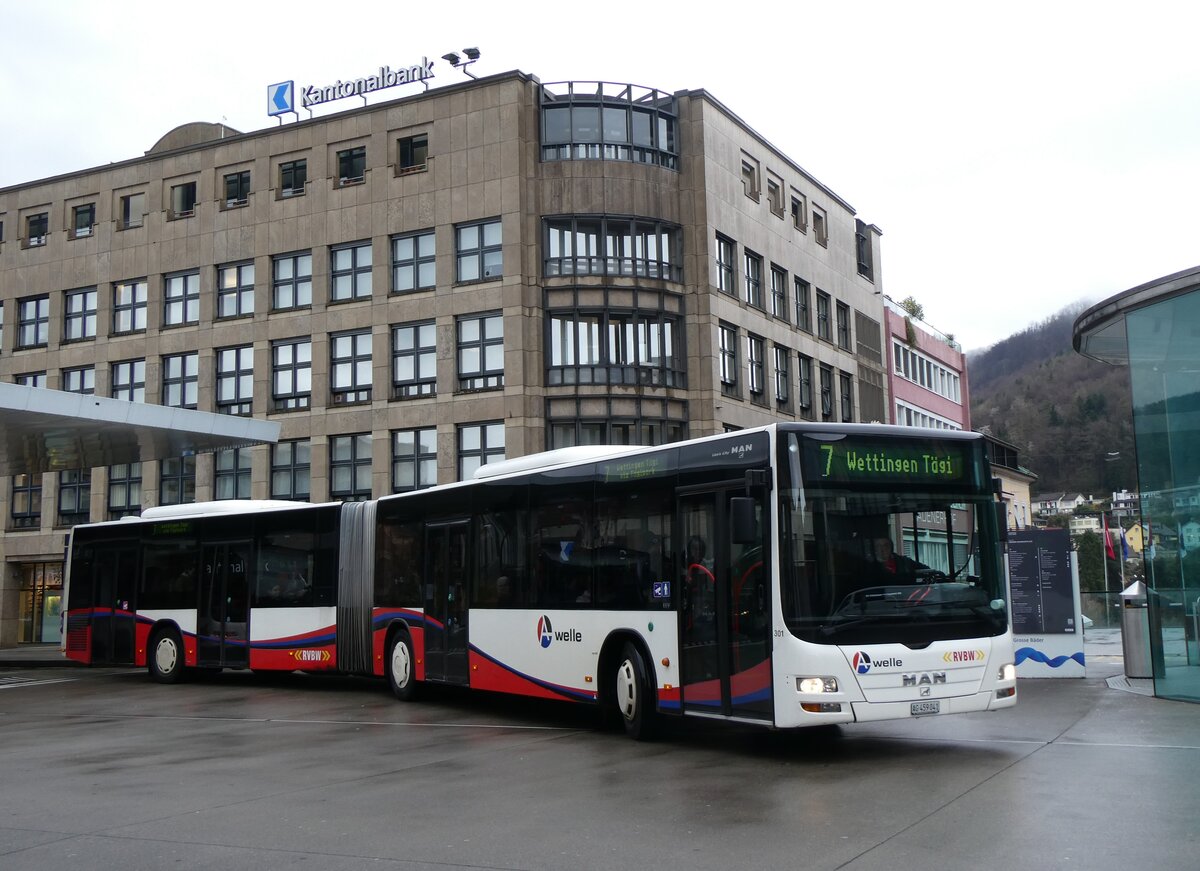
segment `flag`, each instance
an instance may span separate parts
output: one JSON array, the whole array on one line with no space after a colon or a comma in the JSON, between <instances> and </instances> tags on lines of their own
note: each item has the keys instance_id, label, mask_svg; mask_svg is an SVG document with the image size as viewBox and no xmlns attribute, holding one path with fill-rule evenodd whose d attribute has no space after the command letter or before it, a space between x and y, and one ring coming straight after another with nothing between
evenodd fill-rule
<instances>
[{"instance_id":1,"label":"flag","mask_svg":"<svg viewBox=\"0 0 1200 871\"><path fill-rule=\"evenodd\" d=\"M1105 550L1105 554L1108 559L1115 560L1116 556L1110 535L1106 514L1102 515L1104 540Z\"/></svg>"},{"instance_id":2,"label":"flag","mask_svg":"<svg viewBox=\"0 0 1200 871\"><path fill-rule=\"evenodd\" d=\"M1177 521L1178 543L1179 558L1182 559L1186 556L1187 552L1184 541L1184 536L1182 530L1182 524Z\"/></svg>"},{"instance_id":3,"label":"flag","mask_svg":"<svg viewBox=\"0 0 1200 871\"><path fill-rule=\"evenodd\" d=\"M1146 540L1148 543L1148 555L1150 560L1153 561L1156 557L1156 549L1153 537L1151 524L1147 521L1146 528Z\"/></svg>"},{"instance_id":4,"label":"flag","mask_svg":"<svg viewBox=\"0 0 1200 871\"><path fill-rule=\"evenodd\" d=\"M1130 556L1130 550L1127 542L1124 528L1120 527L1121 548L1122 552L1122 559L1128 560Z\"/></svg>"}]
</instances>

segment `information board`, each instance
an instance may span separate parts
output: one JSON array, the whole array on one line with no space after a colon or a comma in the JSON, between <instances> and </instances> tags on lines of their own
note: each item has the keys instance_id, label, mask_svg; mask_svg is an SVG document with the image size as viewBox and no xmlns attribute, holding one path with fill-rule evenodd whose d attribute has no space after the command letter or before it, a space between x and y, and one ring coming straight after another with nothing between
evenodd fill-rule
<instances>
[{"instance_id":1,"label":"information board","mask_svg":"<svg viewBox=\"0 0 1200 871\"><path fill-rule=\"evenodd\" d=\"M1016 663L1019 677L1085 677L1085 671L1077 567L1067 529L1044 530L1028 529L1009 532L1007 557L1011 613Z\"/></svg>"}]
</instances>

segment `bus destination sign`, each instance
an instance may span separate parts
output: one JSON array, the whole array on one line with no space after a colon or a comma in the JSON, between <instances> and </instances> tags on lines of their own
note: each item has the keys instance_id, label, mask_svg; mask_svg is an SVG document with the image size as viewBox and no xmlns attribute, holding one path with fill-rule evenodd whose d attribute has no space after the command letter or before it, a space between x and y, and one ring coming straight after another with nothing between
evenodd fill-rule
<instances>
[{"instance_id":1,"label":"bus destination sign","mask_svg":"<svg viewBox=\"0 0 1200 871\"><path fill-rule=\"evenodd\" d=\"M866 483L878 482L924 484L957 484L971 482L972 458L971 443L948 443L943 441L868 439L849 437L833 441L821 441L805 439L806 469L810 480L841 483Z\"/></svg>"}]
</instances>

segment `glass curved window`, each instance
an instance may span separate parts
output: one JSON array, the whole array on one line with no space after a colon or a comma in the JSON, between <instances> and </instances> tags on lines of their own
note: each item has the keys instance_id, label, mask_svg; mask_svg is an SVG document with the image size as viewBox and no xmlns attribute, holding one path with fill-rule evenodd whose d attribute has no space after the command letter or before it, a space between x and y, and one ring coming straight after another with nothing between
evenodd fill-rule
<instances>
[{"instance_id":1,"label":"glass curved window","mask_svg":"<svg viewBox=\"0 0 1200 871\"><path fill-rule=\"evenodd\" d=\"M541 92L542 160L621 160L659 165L674 169L678 169L677 108L675 98L663 92L635 85L601 82L563 82L544 85Z\"/></svg>"},{"instance_id":2,"label":"glass curved window","mask_svg":"<svg viewBox=\"0 0 1200 871\"><path fill-rule=\"evenodd\" d=\"M547 381L548 385L599 384L649 385L664 387L686 387L686 356L683 349L682 325L676 317L659 313L562 311L549 313L547 317Z\"/></svg>"},{"instance_id":3,"label":"glass curved window","mask_svg":"<svg viewBox=\"0 0 1200 871\"><path fill-rule=\"evenodd\" d=\"M573 275L630 276L654 278L679 282L683 280L680 242L681 232L677 225L636 218L565 217L544 219L544 276L549 277Z\"/></svg>"}]
</instances>

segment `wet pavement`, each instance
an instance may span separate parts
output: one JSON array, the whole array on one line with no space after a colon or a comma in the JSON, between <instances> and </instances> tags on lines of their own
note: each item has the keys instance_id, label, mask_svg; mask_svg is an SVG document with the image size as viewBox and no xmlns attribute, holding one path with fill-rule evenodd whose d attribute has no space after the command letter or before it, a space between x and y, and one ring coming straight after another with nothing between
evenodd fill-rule
<instances>
[{"instance_id":1,"label":"wet pavement","mask_svg":"<svg viewBox=\"0 0 1200 871\"><path fill-rule=\"evenodd\" d=\"M589 709L457 691L429 691L417 704L396 703L377 680L235 673L172 687L153 684L141 670L12 667L13 657L0 655L0 866L9 871L66 867L133 868L509 869L768 868L843 869L1195 869L1200 834L1200 707L1111 689L1106 680L1121 676L1120 639L1089 632L1087 679L1021 680L1018 706L1011 711L858 726L823 732L773 733L722 724L681 724L647 745L598 729Z\"/></svg>"}]
</instances>

